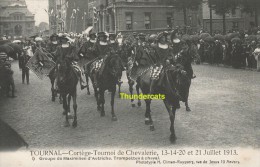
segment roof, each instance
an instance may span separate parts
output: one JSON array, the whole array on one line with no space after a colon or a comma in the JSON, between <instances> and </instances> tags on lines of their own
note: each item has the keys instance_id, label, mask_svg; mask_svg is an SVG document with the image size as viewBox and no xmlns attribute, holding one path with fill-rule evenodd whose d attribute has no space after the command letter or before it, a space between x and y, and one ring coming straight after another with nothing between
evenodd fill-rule
<instances>
[{"instance_id":1,"label":"roof","mask_svg":"<svg viewBox=\"0 0 260 167\"><path fill-rule=\"evenodd\" d=\"M26 6L26 4L25 0L1 0L0 2L0 6L4 7L11 6L16 6L14 5L22 6Z\"/></svg>"},{"instance_id":2,"label":"roof","mask_svg":"<svg viewBox=\"0 0 260 167\"><path fill-rule=\"evenodd\" d=\"M11 15L9 14L18 13L22 13L26 16L35 16L26 8L28 7L8 7L2 10L0 10L0 16L3 17L8 17Z\"/></svg>"}]
</instances>

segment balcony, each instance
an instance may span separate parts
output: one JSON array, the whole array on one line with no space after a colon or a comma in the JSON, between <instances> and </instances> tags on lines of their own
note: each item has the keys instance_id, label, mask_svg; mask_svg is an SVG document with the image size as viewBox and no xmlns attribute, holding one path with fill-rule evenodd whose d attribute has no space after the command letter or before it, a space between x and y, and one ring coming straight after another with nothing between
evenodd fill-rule
<instances>
[{"instance_id":1,"label":"balcony","mask_svg":"<svg viewBox=\"0 0 260 167\"><path fill-rule=\"evenodd\" d=\"M138 2L132 1L134 2L130 2L120 1L122 2L117 2L111 3L113 2L108 3L108 7L106 8L112 8L113 6L114 3L116 7L144 7L161 6L174 7L172 6L166 5L159 2Z\"/></svg>"}]
</instances>

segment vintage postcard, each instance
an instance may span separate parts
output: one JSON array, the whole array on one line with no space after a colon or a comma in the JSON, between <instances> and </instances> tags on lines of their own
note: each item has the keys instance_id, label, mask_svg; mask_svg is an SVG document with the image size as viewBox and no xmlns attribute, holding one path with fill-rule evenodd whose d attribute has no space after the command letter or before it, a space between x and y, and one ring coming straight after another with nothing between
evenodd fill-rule
<instances>
[{"instance_id":1,"label":"vintage postcard","mask_svg":"<svg viewBox=\"0 0 260 167\"><path fill-rule=\"evenodd\" d=\"M199 167L260 167L260 4L260 0L0 0L0 150L0 167L57 166L148 166Z\"/></svg>"}]
</instances>

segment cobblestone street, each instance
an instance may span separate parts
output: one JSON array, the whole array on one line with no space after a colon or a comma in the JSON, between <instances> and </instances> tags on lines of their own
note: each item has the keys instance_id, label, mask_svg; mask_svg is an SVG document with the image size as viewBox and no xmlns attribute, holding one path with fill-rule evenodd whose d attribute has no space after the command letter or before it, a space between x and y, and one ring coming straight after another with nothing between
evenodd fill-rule
<instances>
[{"instance_id":1,"label":"cobblestone street","mask_svg":"<svg viewBox=\"0 0 260 167\"><path fill-rule=\"evenodd\" d=\"M15 99L2 97L0 101L0 117L20 134L25 140L29 144L29 148L63 147L84 147L88 148L121 147L130 147L134 148L145 147L165 147L169 148L174 147L237 147L235 146L246 147L248 146L260 148L260 142L260 73L253 71L220 67L205 65L193 65L194 71L197 76L192 82L190 93L190 102L191 112L186 112L184 103L181 104L181 108L177 111L176 116L175 127L177 138L176 144L172 145L169 140L170 130L170 122L168 114L162 101L153 101L151 106L153 120L154 118L155 131L150 131L148 126L144 124L145 103L142 100L142 106L133 108L132 109L130 101L121 99L117 96L115 102L115 111L119 120L115 122L111 122L110 105L110 98L109 93L106 93L106 102L105 106L106 116L102 118L96 108L96 103L91 85L91 95L87 95L86 90L82 91L78 88L78 128L63 127L64 120L62 104L61 106L58 101L52 103L49 79L40 80L30 71L30 85L22 84L21 79L21 72L18 68L18 63L14 61L13 66L17 97ZM128 85L125 75L123 78L122 92L128 93Z\"/></svg>"}]
</instances>

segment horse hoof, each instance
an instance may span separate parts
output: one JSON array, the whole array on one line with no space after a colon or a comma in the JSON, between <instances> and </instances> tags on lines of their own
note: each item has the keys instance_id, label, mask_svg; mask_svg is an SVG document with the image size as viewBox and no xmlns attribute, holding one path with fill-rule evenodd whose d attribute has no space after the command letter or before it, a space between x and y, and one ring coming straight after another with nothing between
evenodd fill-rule
<instances>
[{"instance_id":1,"label":"horse hoof","mask_svg":"<svg viewBox=\"0 0 260 167\"><path fill-rule=\"evenodd\" d=\"M63 101L59 100L61 101L58 103L63 104Z\"/></svg>"},{"instance_id":2,"label":"horse hoof","mask_svg":"<svg viewBox=\"0 0 260 167\"><path fill-rule=\"evenodd\" d=\"M173 145L174 144L176 143L176 139L177 139L175 135L171 135L170 137L170 141Z\"/></svg>"},{"instance_id":3,"label":"horse hoof","mask_svg":"<svg viewBox=\"0 0 260 167\"><path fill-rule=\"evenodd\" d=\"M145 120L145 125L149 125L150 123L150 121L149 120Z\"/></svg>"},{"instance_id":4,"label":"horse hoof","mask_svg":"<svg viewBox=\"0 0 260 167\"><path fill-rule=\"evenodd\" d=\"M55 98L53 96L52 98L52 102L55 102Z\"/></svg>"},{"instance_id":5,"label":"horse hoof","mask_svg":"<svg viewBox=\"0 0 260 167\"><path fill-rule=\"evenodd\" d=\"M66 111L62 111L64 112L61 114L66 115Z\"/></svg>"},{"instance_id":6,"label":"horse hoof","mask_svg":"<svg viewBox=\"0 0 260 167\"><path fill-rule=\"evenodd\" d=\"M91 95L89 91L87 94L87 95Z\"/></svg>"},{"instance_id":7,"label":"horse hoof","mask_svg":"<svg viewBox=\"0 0 260 167\"><path fill-rule=\"evenodd\" d=\"M186 111L188 111L188 112L192 110L188 107L186 107Z\"/></svg>"},{"instance_id":8,"label":"horse hoof","mask_svg":"<svg viewBox=\"0 0 260 167\"><path fill-rule=\"evenodd\" d=\"M75 128L77 127L77 122L73 122L73 126L72 124L73 128Z\"/></svg>"},{"instance_id":9,"label":"horse hoof","mask_svg":"<svg viewBox=\"0 0 260 167\"><path fill-rule=\"evenodd\" d=\"M141 102L138 102L138 106L140 107L141 106Z\"/></svg>"},{"instance_id":10,"label":"horse hoof","mask_svg":"<svg viewBox=\"0 0 260 167\"><path fill-rule=\"evenodd\" d=\"M105 113L103 112L101 112L101 117L104 117L105 115Z\"/></svg>"},{"instance_id":11,"label":"horse hoof","mask_svg":"<svg viewBox=\"0 0 260 167\"><path fill-rule=\"evenodd\" d=\"M97 111L101 111L101 107L99 106L97 106Z\"/></svg>"},{"instance_id":12,"label":"horse hoof","mask_svg":"<svg viewBox=\"0 0 260 167\"><path fill-rule=\"evenodd\" d=\"M66 121L64 124L64 127L69 127L70 126L69 122Z\"/></svg>"},{"instance_id":13,"label":"horse hoof","mask_svg":"<svg viewBox=\"0 0 260 167\"><path fill-rule=\"evenodd\" d=\"M117 121L118 120L116 116L113 116L112 119L112 121Z\"/></svg>"},{"instance_id":14,"label":"horse hoof","mask_svg":"<svg viewBox=\"0 0 260 167\"><path fill-rule=\"evenodd\" d=\"M135 104L131 104L132 107L135 107Z\"/></svg>"},{"instance_id":15,"label":"horse hoof","mask_svg":"<svg viewBox=\"0 0 260 167\"><path fill-rule=\"evenodd\" d=\"M155 130L154 125L150 125L150 131L154 131Z\"/></svg>"},{"instance_id":16,"label":"horse hoof","mask_svg":"<svg viewBox=\"0 0 260 167\"><path fill-rule=\"evenodd\" d=\"M68 115L68 119L74 119L74 117L72 115Z\"/></svg>"}]
</instances>

